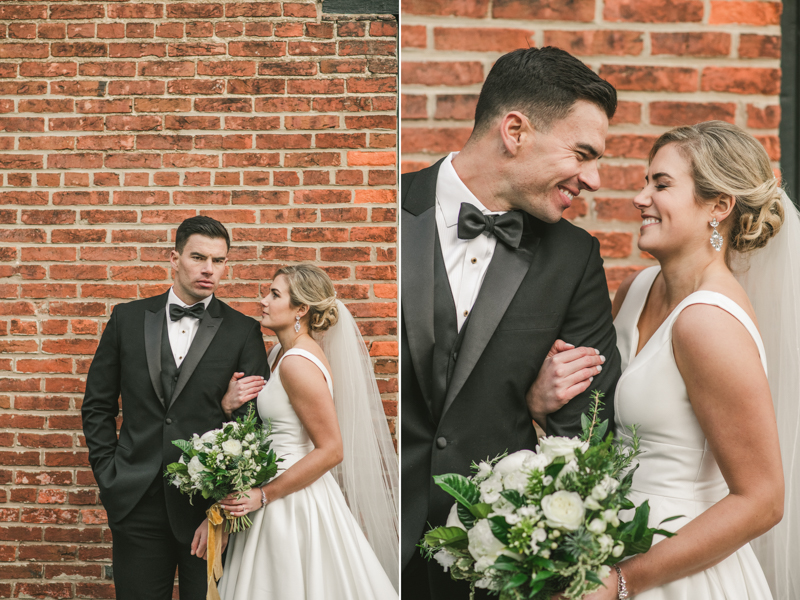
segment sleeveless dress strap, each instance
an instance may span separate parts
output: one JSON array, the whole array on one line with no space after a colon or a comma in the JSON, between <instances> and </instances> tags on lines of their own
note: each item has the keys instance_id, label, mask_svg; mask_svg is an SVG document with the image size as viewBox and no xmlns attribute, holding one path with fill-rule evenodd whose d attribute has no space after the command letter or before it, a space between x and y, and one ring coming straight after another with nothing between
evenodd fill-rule
<instances>
[{"instance_id":1,"label":"sleeveless dress strap","mask_svg":"<svg viewBox=\"0 0 800 600\"><path fill-rule=\"evenodd\" d=\"M704 304L716 306L729 313L741 323L747 330L755 342L758 350L765 373L767 372L766 355L764 346L759 332L755 324L745 310L733 300L722 293L705 290L701 290L688 295L678 306L670 317L670 321L667 328L671 335L672 328L680 313L684 309L689 306L697 304Z\"/></svg>"},{"instance_id":2,"label":"sleeveless dress strap","mask_svg":"<svg viewBox=\"0 0 800 600\"><path fill-rule=\"evenodd\" d=\"M276 358L280 350L280 346L281 345L277 344L272 347L268 355L268 365L271 370Z\"/></svg>"},{"instance_id":3,"label":"sleeveless dress strap","mask_svg":"<svg viewBox=\"0 0 800 600\"><path fill-rule=\"evenodd\" d=\"M298 348L292 348L283 355L278 363L278 367L286 356L294 355L301 356L307 359L316 365L321 370L326 381L331 395L333 395L333 387L331 377L328 371L320 359L319 359L310 352L306 350Z\"/></svg>"}]
</instances>

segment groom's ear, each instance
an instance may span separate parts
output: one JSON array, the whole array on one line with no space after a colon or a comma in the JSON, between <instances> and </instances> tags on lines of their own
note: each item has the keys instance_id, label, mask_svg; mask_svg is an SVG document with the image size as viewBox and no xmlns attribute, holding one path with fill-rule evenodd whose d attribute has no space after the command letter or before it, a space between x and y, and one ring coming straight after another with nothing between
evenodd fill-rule
<instances>
[{"instance_id":1,"label":"groom's ear","mask_svg":"<svg viewBox=\"0 0 800 600\"><path fill-rule=\"evenodd\" d=\"M534 133L532 125L528 119L520 111L510 111L504 115L500 122L500 135L506 152L512 156L516 156L519 152L520 148L524 145L526 138Z\"/></svg>"}]
</instances>

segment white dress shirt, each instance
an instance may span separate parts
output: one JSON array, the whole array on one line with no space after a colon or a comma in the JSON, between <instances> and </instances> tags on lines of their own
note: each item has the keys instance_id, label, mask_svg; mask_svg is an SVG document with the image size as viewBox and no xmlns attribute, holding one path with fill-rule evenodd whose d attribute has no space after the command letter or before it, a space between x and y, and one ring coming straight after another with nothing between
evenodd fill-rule
<instances>
[{"instance_id":1,"label":"white dress shirt","mask_svg":"<svg viewBox=\"0 0 800 600\"><path fill-rule=\"evenodd\" d=\"M458 153L451 153L441 164L438 174L436 188L436 222L440 245L456 309L459 332L472 309L478 295L497 243L497 238L484 232L471 240L458 239L458 217L461 203L471 203L484 214L504 214L489 211L472 193L461 180L452 165L452 160Z\"/></svg>"},{"instance_id":2,"label":"white dress shirt","mask_svg":"<svg viewBox=\"0 0 800 600\"><path fill-rule=\"evenodd\" d=\"M179 368L182 363L198 330L199 320L192 317L186 316L176 321L172 321L169 315L169 304L175 304L187 308L190 306L180 300L174 292L173 288L169 289L166 317L170 344L176 364ZM206 309L211 301L213 294L202 301Z\"/></svg>"}]
</instances>

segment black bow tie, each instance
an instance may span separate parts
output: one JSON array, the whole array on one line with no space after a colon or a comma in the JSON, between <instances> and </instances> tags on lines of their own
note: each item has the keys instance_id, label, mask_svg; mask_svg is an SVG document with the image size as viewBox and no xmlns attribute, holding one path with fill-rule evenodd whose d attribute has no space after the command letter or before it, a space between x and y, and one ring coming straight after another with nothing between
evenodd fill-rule
<instances>
[{"instance_id":1,"label":"black bow tie","mask_svg":"<svg viewBox=\"0 0 800 600\"><path fill-rule=\"evenodd\" d=\"M205 306L202 302L186 308L176 304L169 304L169 312L171 321L177 321L186 316L192 317L197 319L201 319L205 311Z\"/></svg>"},{"instance_id":2,"label":"black bow tie","mask_svg":"<svg viewBox=\"0 0 800 600\"><path fill-rule=\"evenodd\" d=\"M484 232L495 235L497 239L512 248L517 249L521 240L523 228L523 217L520 211L511 211L498 215L486 215L473 205L468 203L461 203L458 220L458 238L463 239L472 239Z\"/></svg>"}]
</instances>

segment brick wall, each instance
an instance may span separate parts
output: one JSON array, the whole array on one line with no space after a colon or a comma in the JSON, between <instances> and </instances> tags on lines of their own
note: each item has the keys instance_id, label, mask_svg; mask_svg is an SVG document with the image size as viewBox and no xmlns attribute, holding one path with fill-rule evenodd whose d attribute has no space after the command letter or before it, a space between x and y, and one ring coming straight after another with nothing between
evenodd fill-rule
<instances>
[{"instance_id":1,"label":"brick wall","mask_svg":"<svg viewBox=\"0 0 800 600\"><path fill-rule=\"evenodd\" d=\"M110 598L110 535L88 463L79 412L86 374L101 331L115 304L160 293L170 286L168 257L177 224L189 215L208 214L228 225L233 238L228 274L217 295L246 314L259 315L258 302L277 267L292 261L314 261L328 271L368 340L390 424L394 429L397 411L396 267L396 23L393 19L326 17L319 2L69 2L1 3L0 12L0 378L0 597Z\"/></svg>"},{"instance_id":2,"label":"brick wall","mask_svg":"<svg viewBox=\"0 0 800 600\"><path fill-rule=\"evenodd\" d=\"M567 217L599 238L612 292L631 271L654 262L636 248L640 216L632 207L631 199L643 183L647 153L658 135L671 127L717 118L747 128L762 142L777 168L779 159L780 1L700 0L403 0L401 43L402 171L408 172L428 165L452 150L458 150L469 137L478 92L496 57L519 47L554 45L573 53L618 89L619 108L609 130L605 156L601 161L602 190L586 194L566 212Z\"/></svg>"}]
</instances>

